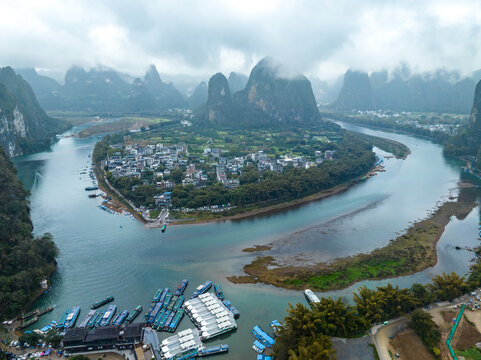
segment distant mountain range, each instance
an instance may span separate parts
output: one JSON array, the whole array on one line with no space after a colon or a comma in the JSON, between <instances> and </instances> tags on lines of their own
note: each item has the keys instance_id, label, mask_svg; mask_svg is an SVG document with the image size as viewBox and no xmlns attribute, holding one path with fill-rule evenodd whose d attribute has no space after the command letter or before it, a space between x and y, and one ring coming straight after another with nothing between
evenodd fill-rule
<instances>
[{"instance_id":1,"label":"distant mountain range","mask_svg":"<svg viewBox=\"0 0 481 360\"><path fill-rule=\"evenodd\" d=\"M476 73L471 77L462 78L457 72L437 71L433 73L411 74L407 67L400 67L390 74L386 71L374 72L370 76L364 72L348 70L345 75L343 85L338 97L331 105L334 109L343 110L385 110L427 112L469 113L472 103L475 81Z\"/></svg>"},{"instance_id":2,"label":"distant mountain range","mask_svg":"<svg viewBox=\"0 0 481 360\"><path fill-rule=\"evenodd\" d=\"M31 84L41 104L46 110L75 111L93 113L107 113L111 114L132 113L148 114L155 113L171 108L181 108L187 106L188 100L170 83L166 83L162 81L155 66L151 64L143 79L135 78L132 83L127 81L128 77L109 69L92 69L87 71L80 67L75 66L69 69L65 76L65 83L62 85L50 78L40 75L33 69L22 69L18 70Z\"/></svg>"},{"instance_id":3,"label":"distant mountain range","mask_svg":"<svg viewBox=\"0 0 481 360\"><path fill-rule=\"evenodd\" d=\"M218 73L209 79L207 104L204 113L198 117L211 124L247 126L255 126L267 124L293 124L312 123L320 119L319 113L313 93L310 81L304 76L287 77L282 75L282 66L270 58L264 58L254 67L244 88L233 93L230 87L230 82L222 73ZM228 79L234 79L231 73Z\"/></svg>"},{"instance_id":4,"label":"distant mountain range","mask_svg":"<svg viewBox=\"0 0 481 360\"><path fill-rule=\"evenodd\" d=\"M68 129L69 125L59 120L49 117L41 107L36 98L31 86L19 75L17 75L11 67L0 68L0 144L11 157L27 153L43 150L47 149L55 135L60 133Z\"/></svg>"}]
</instances>

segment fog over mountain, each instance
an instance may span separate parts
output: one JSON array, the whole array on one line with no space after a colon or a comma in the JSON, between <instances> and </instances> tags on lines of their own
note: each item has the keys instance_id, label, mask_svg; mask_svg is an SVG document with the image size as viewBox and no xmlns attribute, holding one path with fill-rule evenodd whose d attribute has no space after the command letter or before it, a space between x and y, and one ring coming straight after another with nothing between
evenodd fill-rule
<instances>
[{"instance_id":1,"label":"fog over mountain","mask_svg":"<svg viewBox=\"0 0 481 360\"><path fill-rule=\"evenodd\" d=\"M149 64L155 64L163 80L170 81L163 74L196 76L196 81L182 88L176 85L184 95L190 95L200 81L206 81L215 72L248 74L251 68L263 57L272 56L285 64L287 71L293 74L304 73L310 78L334 80L350 68L371 72L384 69L391 70L401 62L409 64L415 72L434 71L438 69L459 70L464 76L479 68L481 63L481 49L478 45L481 32L481 3L473 0L455 2L430 0L426 1L381 2L377 0L358 2L342 1L261 1L191 1L176 3L141 0L135 2L117 1L69 1L53 0L38 2L19 0L2 7L0 14L1 48L0 65L9 65L15 68L36 68L40 74L51 75L58 80L74 63L86 69L103 65L131 75L132 79L142 76Z\"/></svg>"}]
</instances>

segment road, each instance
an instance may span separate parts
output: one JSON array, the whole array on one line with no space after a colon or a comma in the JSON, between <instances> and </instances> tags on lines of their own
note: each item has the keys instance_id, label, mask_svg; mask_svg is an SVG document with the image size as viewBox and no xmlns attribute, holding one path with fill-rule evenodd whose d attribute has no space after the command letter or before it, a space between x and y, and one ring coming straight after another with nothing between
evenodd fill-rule
<instances>
[{"instance_id":1,"label":"road","mask_svg":"<svg viewBox=\"0 0 481 360\"><path fill-rule=\"evenodd\" d=\"M380 360L391 360L388 350L389 343L390 337L393 337L403 330L407 327L407 318L403 316L389 321L388 325L376 325L370 330L371 336L373 342L376 347Z\"/></svg>"}]
</instances>

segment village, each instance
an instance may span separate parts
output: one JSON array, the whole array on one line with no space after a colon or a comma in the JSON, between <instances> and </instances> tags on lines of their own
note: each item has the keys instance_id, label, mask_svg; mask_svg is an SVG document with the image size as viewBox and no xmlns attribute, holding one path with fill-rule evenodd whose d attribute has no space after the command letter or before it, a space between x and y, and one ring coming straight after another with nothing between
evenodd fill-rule
<instances>
[{"instance_id":1,"label":"village","mask_svg":"<svg viewBox=\"0 0 481 360\"><path fill-rule=\"evenodd\" d=\"M292 153L278 156L271 156L260 150L244 156L230 157L223 156L227 151L211 147L205 147L202 153L197 155L189 153L188 146L184 143L168 145L162 143L143 145L137 144L114 144L109 146L113 149L112 155L101 161L101 167L115 179L124 178L141 180L140 184L133 185L131 191L135 190L139 185L153 185L159 192L154 196L155 206L165 208L170 205L172 190L175 185L185 186L190 185L199 188L215 183L220 183L227 189L234 189L240 185L239 178L244 168L249 165L256 167L259 172L269 171L281 174L285 168L290 167L307 169L328 160L334 160L335 150L314 151L310 159L303 156L293 156ZM209 210L215 212L227 210L231 208L230 204L212 204L212 206L199 209L181 208L176 211L191 212L195 210Z\"/></svg>"}]
</instances>

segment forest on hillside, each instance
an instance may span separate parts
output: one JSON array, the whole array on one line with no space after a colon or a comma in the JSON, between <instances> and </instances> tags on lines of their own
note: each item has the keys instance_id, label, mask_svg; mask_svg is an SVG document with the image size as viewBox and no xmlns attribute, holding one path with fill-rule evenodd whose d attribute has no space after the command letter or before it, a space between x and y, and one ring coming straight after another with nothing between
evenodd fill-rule
<instances>
[{"instance_id":1,"label":"forest on hillside","mask_svg":"<svg viewBox=\"0 0 481 360\"><path fill-rule=\"evenodd\" d=\"M40 281L50 276L56 268L55 258L58 252L51 235L47 233L39 237L35 237L32 233L33 227L30 217L30 210L28 200L29 192L25 189L17 177L16 170L4 150L0 147L0 199L0 319L10 318L24 310L40 290Z\"/></svg>"}]
</instances>

